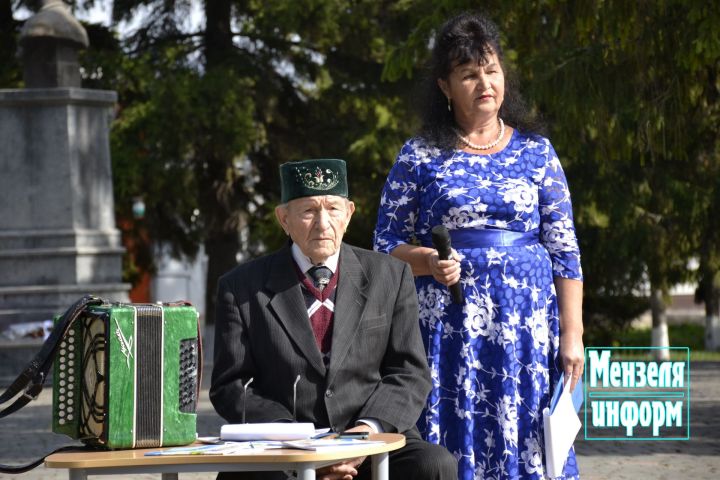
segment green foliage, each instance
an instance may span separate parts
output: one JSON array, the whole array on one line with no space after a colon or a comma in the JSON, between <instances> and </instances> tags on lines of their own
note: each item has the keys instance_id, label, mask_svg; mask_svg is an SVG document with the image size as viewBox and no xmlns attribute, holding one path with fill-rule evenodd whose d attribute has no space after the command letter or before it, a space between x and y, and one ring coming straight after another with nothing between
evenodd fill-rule
<instances>
[{"instance_id":1,"label":"green foliage","mask_svg":"<svg viewBox=\"0 0 720 480\"><path fill-rule=\"evenodd\" d=\"M681 347L689 347L691 351L699 351L704 350L704 338L705 330L703 325L691 324L679 324L677 325L668 325L668 332L671 345ZM611 346L626 346L649 347L651 344L651 329L647 328L639 328L637 329L627 329L622 335L618 335L616 345ZM597 345L605 345L603 344L597 343Z\"/></svg>"},{"instance_id":2,"label":"green foliage","mask_svg":"<svg viewBox=\"0 0 720 480\"><path fill-rule=\"evenodd\" d=\"M670 285L693 278L687 268L687 259L699 256L707 222L706 211L697 211L698 202L715 195L716 186L702 187L709 172L697 166L697 159L716 151L716 138L709 134L718 125L699 105L717 96L717 91L703 93L717 66L717 55L714 60L688 57L689 46L714 42L714 33L703 39L700 18L679 24L676 19L685 15L686 2L659 2L650 10L639 4L595 3L594 8L570 10L561 2L548 2L537 13L550 22L549 29L531 29L519 58L530 54L534 60L521 67L526 72L532 72L531 98L537 98L553 123L553 138L559 151L563 153L574 194L585 269L589 273L586 284L589 295L632 294L645 282L667 294ZM704 15L717 16L719 8L704 8ZM586 315L591 321L597 312L586 308ZM598 213L607 220L602 224L596 220ZM713 100L710 110L717 109L717 101ZM717 166L716 157L710 162Z\"/></svg>"},{"instance_id":3,"label":"green foliage","mask_svg":"<svg viewBox=\"0 0 720 480\"><path fill-rule=\"evenodd\" d=\"M640 315L649 309L649 299L632 295L616 296L604 294L599 295L589 290L586 294L584 301L584 320L585 326L584 343L588 346L619 346L618 342L629 330L629 323Z\"/></svg>"}]
</instances>

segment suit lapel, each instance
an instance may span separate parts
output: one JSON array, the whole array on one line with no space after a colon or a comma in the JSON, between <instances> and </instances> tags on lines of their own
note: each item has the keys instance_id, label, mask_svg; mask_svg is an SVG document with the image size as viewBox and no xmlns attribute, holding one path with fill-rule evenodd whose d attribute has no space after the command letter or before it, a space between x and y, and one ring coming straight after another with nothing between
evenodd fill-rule
<instances>
[{"instance_id":1,"label":"suit lapel","mask_svg":"<svg viewBox=\"0 0 720 480\"><path fill-rule=\"evenodd\" d=\"M325 376L326 370L309 321L306 307L297 276L290 248L286 247L278 251L270 268L270 274L267 284L268 289L273 293L269 302L269 308L284 327L288 335L297 346L308 361L321 375Z\"/></svg>"},{"instance_id":2,"label":"suit lapel","mask_svg":"<svg viewBox=\"0 0 720 480\"><path fill-rule=\"evenodd\" d=\"M328 384L330 384L335 374L344 360L351 345L358 331L363 312L366 304L366 297L367 279L359 261L351 248L342 243L339 267L340 275L337 288L333 322L331 356L329 365Z\"/></svg>"}]
</instances>

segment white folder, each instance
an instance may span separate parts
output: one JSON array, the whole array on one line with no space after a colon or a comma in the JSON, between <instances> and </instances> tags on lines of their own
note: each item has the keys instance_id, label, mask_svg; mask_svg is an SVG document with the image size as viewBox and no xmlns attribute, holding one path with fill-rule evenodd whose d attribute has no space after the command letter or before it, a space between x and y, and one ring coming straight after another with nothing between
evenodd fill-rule
<instances>
[{"instance_id":1,"label":"white folder","mask_svg":"<svg viewBox=\"0 0 720 480\"><path fill-rule=\"evenodd\" d=\"M572 445L582 425L577 413L568 384L563 386L562 391L551 413L550 408L545 408L543 412L546 473L549 478L555 478L561 476ZM579 383L575 389L582 388Z\"/></svg>"}]
</instances>

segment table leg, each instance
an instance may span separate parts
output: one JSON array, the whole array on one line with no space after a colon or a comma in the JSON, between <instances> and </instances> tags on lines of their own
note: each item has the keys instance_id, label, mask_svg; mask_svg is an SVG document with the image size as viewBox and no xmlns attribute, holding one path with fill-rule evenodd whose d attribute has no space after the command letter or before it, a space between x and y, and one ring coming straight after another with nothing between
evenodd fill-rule
<instances>
[{"instance_id":1,"label":"table leg","mask_svg":"<svg viewBox=\"0 0 720 480\"><path fill-rule=\"evenodd\" d=\"M87 471L84 469L69 469L69 480L87 480Z\"/></svg>"},{"instance_id":2,"label":"table leg","mask_svg":"<svg viewBox=\"0 0 720 480\"><path fill-rule=\"evenodd\" d=\"M178 480L178 474L177 472L173 472L171 473L162 473L161 478L161 480Z\"/></svg>"},{"instance_id":3,"label":"table leg","mask_svg":"<svg viewBox=\"0 0 720 480\"><path fill-rule=\"evenodd\" d=\"M372 465L372 480L389 480L389 457L387 451L379 454L374 455L371 457Z\"/></svg>"},{"instance_id":4,"label":"table leg","mask_svg":"<svg viewBox=\"0 0 720 480\"><path fill-rule=\"evenodd\" d=\"M304 463L299 466L297 471L298 475L298 480L316 480L316 474L314 465L309 463Z\"/></svg>"}]
</instances>

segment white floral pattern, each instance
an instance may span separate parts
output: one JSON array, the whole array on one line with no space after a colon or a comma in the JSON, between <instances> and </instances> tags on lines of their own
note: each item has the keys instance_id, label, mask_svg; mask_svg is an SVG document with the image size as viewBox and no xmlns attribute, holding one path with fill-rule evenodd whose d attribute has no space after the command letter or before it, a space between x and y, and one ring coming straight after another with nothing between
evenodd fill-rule
<instances>
[{"instance_id":1,"label":"white floral pattern","mask_svg":"<svg viewBox=\"0 0 720 480\"><path fill-rule=\"evenodd\" d=\"M459 459L460 480L501 479L544 479L541 409L548 405L551 386L560 375L556 364L559 341L559 317L553 277L582 279L579 251L575 234L569 190L559 161L548 139L514 132L508 146L494 155L477 155L459 151L443 152L414 137L404 145L383 189L375 236L375 250L389 253L400 244L415 243L432 247L431 228L440 223L453 232L474 229L498 229L516 232L539 231L539 245L456 248L461 257L462 281L464 305L452 305L447 288L427 276L416 277L420 309L419 318L434 384L419 426L427 440L444 445ZM562 479L579 478L574 455L571 451Z\"/></svg>"}]
</instances>

